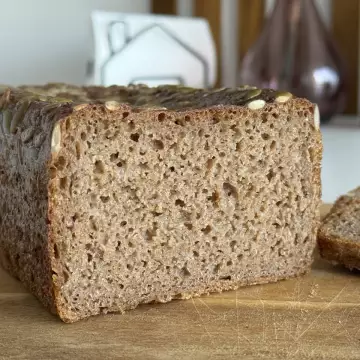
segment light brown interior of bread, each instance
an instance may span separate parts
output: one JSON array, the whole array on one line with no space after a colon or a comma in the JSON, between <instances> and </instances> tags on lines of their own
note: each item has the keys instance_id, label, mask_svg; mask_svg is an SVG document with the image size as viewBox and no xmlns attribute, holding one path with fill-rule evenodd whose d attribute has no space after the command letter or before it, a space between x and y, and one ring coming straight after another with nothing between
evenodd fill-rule
<instances>
[{"instance_id":1,"label":"light brown interior of bread","mask_svg":"<svg viewBox=\"0 0 360 360\"><path fill-rule=\"evenodd\" d=\"M338 199L330 213L324 220L320 230L321 233L328 237L335 237L350 242L360 242L360 188L358 188Z\"/></svg>"},{"instance_id":2,"label":"light brown interior of bread","mask_svg":"<svg viewBox=\"0 0 360 360\"><path fill-rule=\"evenodd\" d=\"M69 117L63 125L62 148L55 158L51 173L54 189L51 195L52 221L53 267L58 294L58 309L62 308L62 317L69 321L104 312L125 310L146 302L157 301L165 302L176 298L233 288L247 284L279 280L305 272L312 261L320 193L319 174L320 151L319 137L315 135L310 108L298 109L290 105L266 105L265 111L253 111L240 107L180 112L172 111L152 111L132 112L126 107L112 112L96 107L90 112L81 111Z\"/></svg>"}]
</instances>

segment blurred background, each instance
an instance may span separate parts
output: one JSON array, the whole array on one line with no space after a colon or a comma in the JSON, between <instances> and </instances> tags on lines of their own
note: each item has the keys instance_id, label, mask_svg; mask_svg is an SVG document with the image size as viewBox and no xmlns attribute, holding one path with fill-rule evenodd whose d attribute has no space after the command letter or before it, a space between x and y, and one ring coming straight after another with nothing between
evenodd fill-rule
<instances>
[{"instance_id":1,"label":"blurred background","mask_svg":"<svg viewBox=\"0 0 360 360\"><path fill-rule=\"evenodd\" d=\"M360 184L360 167L357 158L360 153L360 119L358 115L360 107L359 77L360 61L359 53L360 37L359 21L360 15L360 0L130 0L57 0L1 0L0 40L2 52L0 59L0 83L12 85L57 82L80 84L90 83L94 64L94 31L90 17L95 9L114 13L157 14L191 18L198 17L204 18L208 23L216 60L209 55L209 64L214 67L214 76L210 75L210 85L232 87L245 82L253 85L279 87L307 97L321 104L322 114L322 130L324 141L324 158L322 174L323 186L323 201L332 202L336 197ZM191 47L203 49L206 38L195 38ZM193 37L184 22L182 34L184 41ZM209 46L205 51L212 52Z\"/></svg>"}]
</instances>

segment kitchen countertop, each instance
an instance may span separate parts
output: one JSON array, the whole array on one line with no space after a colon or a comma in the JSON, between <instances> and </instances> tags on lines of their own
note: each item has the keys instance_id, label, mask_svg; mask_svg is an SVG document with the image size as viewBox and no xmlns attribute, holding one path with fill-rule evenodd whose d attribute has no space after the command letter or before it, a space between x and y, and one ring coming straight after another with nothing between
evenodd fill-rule
<instances>
[{"instance_id":1,"label":"kitchen countertop","mask_svg":"<svg viewBox=\"0 0 360 360\"><path fill-rule=\"evenodd\" d=\"M85 359L230 359L360 359L360 272L350 272L340 267L335 267L317 257L310 275L273 284L254 286L185 301L174 301L168 304L144 305L123 315L115 314L94 317L74 324L65 324L42 308L38 301L15 280L0 269L0 359L74 359L78 360Z\"/></svg>"}]
</instances>

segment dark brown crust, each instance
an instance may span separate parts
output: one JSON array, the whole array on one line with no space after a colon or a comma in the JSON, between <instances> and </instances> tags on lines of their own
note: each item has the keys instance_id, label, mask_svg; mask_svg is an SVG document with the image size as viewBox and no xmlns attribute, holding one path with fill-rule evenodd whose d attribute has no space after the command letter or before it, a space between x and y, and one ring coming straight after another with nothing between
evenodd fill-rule
<instances>
[{"instance_id":1,"label":"dark brown crust","mask_svg":"<svg viewBox=\"0 0 360 360\"><path fill-rule=\"evenodd\" d=\"M121 104L126 104L135 109L161 108L171 110L179 110L202 109L217 106L244 106L255 100L263 100L269 104L274 102L279 95L293 96L291 94L269 89L259 89L249 86L242 86L235 88L226 88L209 90L167 85L151 88L144 85L135 85L127 87L119 86L102 87L98 86L82 87L72 86L64 84L48 84L44 86L24 86L10 90L8 102L20 100L27 98L33 101L42 101L48 103L70 103L74 106L81 104L103 104L107 101L116 101Z\"/></svg>"},{"instance_id":2,"label":"dark brown crust","mask_svg":"<svg viewBox=\"0 0 360 360\"><path fill-rule=\"evenodd\" d=\"M318 237L318 243L320 254L323 258L335 264L341 264L351 270L356 269L360 270L360 243L356 243L345 239L331 236L327 236L327 235L320 231Z\"/></svg>"}]
</instances>

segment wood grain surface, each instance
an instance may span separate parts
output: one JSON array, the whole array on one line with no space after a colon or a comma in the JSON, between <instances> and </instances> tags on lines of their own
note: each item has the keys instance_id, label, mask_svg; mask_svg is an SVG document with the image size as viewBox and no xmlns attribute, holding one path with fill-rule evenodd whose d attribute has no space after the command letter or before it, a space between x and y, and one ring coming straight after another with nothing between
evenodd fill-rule
<instances>
[{"instance_id":1,"label":"wood grain surface","mask_svg":"<svg viewBox=\"0 0 360 360\"><path fill-rule=\"evenodd\" d=\"M186 301L176 301L166 304L142 306L123 315L113 314L96 317L70 325L65 324L45 311L34 297L24 290L21 284L0 270L0 359L91 359L251 359L360 359L360 275L329 264L317 258L310 274L304 277L267 285L249 287Z\"/></svg>"}]
</instances>

